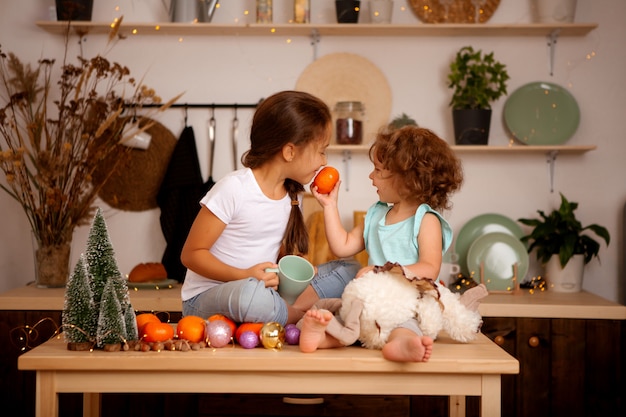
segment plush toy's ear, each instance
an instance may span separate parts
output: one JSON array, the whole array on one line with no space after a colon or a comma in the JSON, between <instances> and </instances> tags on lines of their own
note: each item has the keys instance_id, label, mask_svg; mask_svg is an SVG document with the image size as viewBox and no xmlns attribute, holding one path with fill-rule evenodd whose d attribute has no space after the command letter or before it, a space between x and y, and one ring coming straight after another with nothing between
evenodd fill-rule
<instances>
[{"instance_id":1,"label":"plush toy's ear","mask_svg":"<svg viewBox=\"0 0 626 417\"><path fill-rule=\"evenodd\" d=\"M453 293L446 287L440 288L441 300L445 307L443 311L443 328L450 336L453 339L460 342L468 342L475 339L479 331L482 324L482 318L478 311L468 308L461 300L459 294Z\"/></svg>"}]
</instances>

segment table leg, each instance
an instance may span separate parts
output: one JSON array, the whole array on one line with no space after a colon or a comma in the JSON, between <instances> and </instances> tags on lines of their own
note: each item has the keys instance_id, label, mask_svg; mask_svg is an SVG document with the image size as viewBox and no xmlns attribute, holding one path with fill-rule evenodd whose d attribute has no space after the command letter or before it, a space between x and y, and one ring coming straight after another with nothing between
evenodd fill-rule
<instances>
[{"instance_id":1,"label":"table leg","mask_svg":"<svg viewBox=\"0 0 626 417\"><path fill-rule=\"evenodd\" d=\"M466 417L466 397L458 395L450 395L449 398L449 417Z\"/></svg>"},{"instance_id":2,"label":"table leg","mask_svg":"<svg viewBox=\"0 0 626 417\"><path fill-rule=\"evenodd\" d=\"M481 412L482 417L501 417L501 375L483 375L482 380Z\"/></svg>"},{"instance_id":3,"label":"table leg","mask_svg":"<svg viewBox=\"0 0 626 417\"><path fill-rule=\"evenodd\" d=\"M36 398L35 413L36 417L58 417L58 395L56 391L55 376L54 372L38 371L36 374Z\"/></svg>"},{"instance_id":4,"label":"table leg","mask_svg":"<svg viewBox=\"0 0 626 417\"><path fill-rule=\"evenodd\" d=\"M83 417L100 417L101 411L101 393L83 393Z\"/></svg>"}]
</instances>

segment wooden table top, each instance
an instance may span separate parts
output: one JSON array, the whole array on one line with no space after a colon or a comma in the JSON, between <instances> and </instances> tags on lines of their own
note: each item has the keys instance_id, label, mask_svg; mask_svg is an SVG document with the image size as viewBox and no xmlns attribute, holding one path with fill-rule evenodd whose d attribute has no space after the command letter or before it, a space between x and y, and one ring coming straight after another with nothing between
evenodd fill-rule
<instances>
[{"instance_id":1,"label":"wooden table top","mask_svg":"<svg viewBox=\"0 0 626 417\"><path fill-rule=\"evenodd\" d=\"M357 347L349 347L319 350L313 353L301 353L297 346L286 346L281 350L266 349L261 347L247 349L231 345L221 348L206 348L196 351L107 352L100 350L85 352L68 351L64 341L57 337L20 356L18 360L19 370L90 371L177 371L200 372L214 371L243 372L269 372L273 371L288 372L381 373L439 373L484 374L515 374L519 372L519 362L481 333L476 340L465 344L456 342L444 335L435 342L431 359L425 363L398 363L385 360L380 351Z\"/></svg>"}]
</instances>

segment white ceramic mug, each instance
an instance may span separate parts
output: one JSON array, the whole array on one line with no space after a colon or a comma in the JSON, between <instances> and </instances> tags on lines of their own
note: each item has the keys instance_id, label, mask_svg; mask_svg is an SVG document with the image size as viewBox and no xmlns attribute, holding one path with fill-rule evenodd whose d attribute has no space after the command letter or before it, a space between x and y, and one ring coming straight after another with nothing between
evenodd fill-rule
<instances>
[{"instance_id":1,"label":"white ceramic mug","mask_svg":"<svg viewBox=\"0 0 626 417\"><path fill-rule=\"evenodd\" d=\"M459 257L457 253L451 252L447 252L443 257L443 261L439 273L438 280L442 282L447 286L453 281L455 280L457 275L461 272L458 262Z\"/></svg>"},{"instance_id":2,"label":"white ceramic mug","mask_svg":"<svg viewBox=\"0 0 626 417\"><path fill-rule=\"evenodd\" d=\"M460 265L453 263L442 263L438 279L442 282L447 286L456 279L456 277L460 272Z\"/></svg>"}]
</instances>

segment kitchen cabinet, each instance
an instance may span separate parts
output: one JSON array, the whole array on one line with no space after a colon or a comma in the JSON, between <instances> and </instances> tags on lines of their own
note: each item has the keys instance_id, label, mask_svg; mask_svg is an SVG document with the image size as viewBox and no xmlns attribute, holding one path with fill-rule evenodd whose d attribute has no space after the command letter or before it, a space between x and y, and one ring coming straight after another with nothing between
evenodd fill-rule
<instances>
[{"instance_id":1,"label":"kitchen cabinet","mask_svg":"<svg viewBox=\"0 0 626 417\"><path fill-rule=\"evenodd\" d=\"M624 386L624 339L626 328L623 321L616 320L539 318L489 317L484 320L482 331L520 361L520 375L504 375L502 381L503 385L502 398L503 415L514 417L527 417L543 415L570 417L622 415L625 410L621 400Z\"/></svg>"},{"instance_id":2,"label":"kitchen cabinet","mask_svg":"<svg viewBox=\"0 0 626 417\"><path fill-rule=\"evenodd\" d=\"M626 349L626 321L620 320L572 319L506 317L484 317L482 332L519 360L521 366L519 375L502 375L502 415L509 417L533 417L540 416L563 417L613 416L622 415L626 409L623 401ZM447 416L447 399L424 399L417 397L412 399L412 410L425 409L432 415ZM469 399L467 409L467 416L478 416L478 403Z\"/></svg>"}]
</instances>

